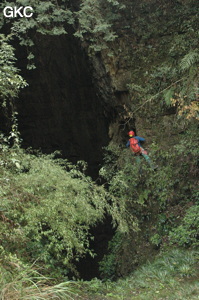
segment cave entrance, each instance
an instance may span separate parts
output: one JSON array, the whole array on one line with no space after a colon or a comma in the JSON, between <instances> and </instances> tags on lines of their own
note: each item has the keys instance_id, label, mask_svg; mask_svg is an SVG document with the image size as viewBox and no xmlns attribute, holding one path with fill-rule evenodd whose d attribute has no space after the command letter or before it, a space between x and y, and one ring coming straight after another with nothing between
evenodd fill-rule
<instances>
[{"instance_id":1,"label":"cave entrance","mask_svg":"<svg viewBox=\"0 0 199 300\"><path fill-rule=\"evenodd\" d=\"M37 35L34 49L36 69L32 70L26 70L27 61L24 49L17 50L18 66L22 70L22 75L27 81L29 85L20 93L20 98L16 103L18 114L19 130L23 140L22 147L27 148L39 149L44 153L51 153L57 150L61 151L63 157L74 163L81 159L88 163L88 169L87 174L95 180L98 176L99 167L102 161L102 147L107 145L109 141L108 131L111 120L110 115L100 98L92 79L92 73L87 56L73 36L49 37ZM91 242L91 247L97 255L95 258L87 256L78 262L77 269L81 278L89 280L94 277L99 277L99 267L98 263L106 252L108 245L108 241L113 237L113 231L110 219L106 219L104 223L101 223L91 230L95 240Z\"/></svg>"},{"instance_id":2,"label":"cave entrance","mask_svg":"<svg viewBox=\"0 0 199 300\"><path fill-rule=\"evenodd\" d=\"M22 75L27 81L29 85L21 92L20 97L16 104L19 115L19 128L23 141L23 148L32 147L35 149L41 149L43 153L51 153L57 150L61 151L63 157L74 163L80 160L85 160L88 164L88 174L94 179L96 179L102 158L102 147L108 144L109 140L108 133L108 129L110 121L107 117L107 113L106 108L103 104L92 81L92 74L88 58L75 38L71 35L56 37L58 36L48 37L36 34L34 51L35 57L36 69L32 70L26 70L27 61L25 52L21 50L17 52L18 66L22 71Z\"/></svg>"}]
</instances>

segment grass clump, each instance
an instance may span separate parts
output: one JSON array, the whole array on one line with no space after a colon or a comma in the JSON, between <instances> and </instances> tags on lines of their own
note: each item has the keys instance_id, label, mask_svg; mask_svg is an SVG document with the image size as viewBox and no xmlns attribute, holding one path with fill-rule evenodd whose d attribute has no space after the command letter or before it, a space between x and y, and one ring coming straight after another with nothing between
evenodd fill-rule
<instances>
[{"instance_id":1,"label":"grass clump","mask_svg":"<svg viewBox=\"0 0 199 300\"><path fill-rule=\"evenodd\" d=\"M78 289L77 284L70 281L66 281L58 284L53 284L52 279L43 276L36 271L32 269L27 270L20 270L21 272L16 275L10 275L1 265L0 270L0 300L43 300L50 299L48 300L54 299L58 300L73 299L78 293ZM10 276L9 281L5 282L5 275L6 277Z\"/></svg>"}]
</instances>

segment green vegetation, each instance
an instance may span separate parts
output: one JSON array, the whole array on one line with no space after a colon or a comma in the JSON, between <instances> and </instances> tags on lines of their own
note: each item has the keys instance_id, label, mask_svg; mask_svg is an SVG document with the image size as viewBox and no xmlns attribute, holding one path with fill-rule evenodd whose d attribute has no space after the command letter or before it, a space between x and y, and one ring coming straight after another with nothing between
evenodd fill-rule
<instances>
[{"instance_id":1,"label":"green vegetation","mask_svg":"<svg viewBox=\"0 0 199 300\"><path fill-rule=\"evenodd\" d=\"M98 52L108 48L109 42L116 40L117 36L113 30L112 26L116 20L118 20L121 16L119 12L125 8L125 5L123 5L119 2L114 0L108 0L96 1L95 3L91 0L86 0L81 3L80 9L76 14L78 22L78 28L75 36L80 38L84 43L86 43L89 48L89 52L92 53Z\"/></svg>"},{"instance_id":2,"label":"green vegetation","mask_svg":"<svg viewBox=\"0 0 199 300\"><path fill-rule=\"evenodd\" d=\"M69 299L73 299L73 296L78 294L78 285L70 281L66 281L62 283L55 284L51 278L47 278L40 274L35 270L33 266L31 268L24 265L16 258L16 256L9 255L9 259L4 257L1 250L1 257L3 256L4 260L2 265L2 260L1 258L0 273L0 294L1 300L18 300L22 299L31 300L36 300L55 299L62 300Z\"/></svg>"},{"instance_id":3,"label":"green vegetation","mask_svg":"<svg viewBox=\"0 0 199 300\"><path fill-rule=\"evenodd\" d=\"M0 105L4 107L6 107L9 103L11 106L11 99L16 98L18 95L19 90L27 85L27 84L23 78L18 74L19 70L16 68L14 64L16 60L14 53L14 49L9 43L11 39L11 36L4 37L6 36L2 34L0 36L0 46L1 44L0 51Z\"/></svg>"},{"instance_id":4,"label":"green vegetation","mask_svg":"<svg viewBox=\"0 0 199 300\"><path fill-rule=\"evenodd\" d=\"M124 9L125 5L121 4L117 1L113 0L91 1L92 0L81 1L78 10L75 4L68 0L54 1L50 1L46 0L42 2L38 0L17 0L17 2L3 0L0 5L0 9L2 12L6 5L13 7L17 5L18 7L23 6L31 6L34 11L32 18L4 18L2 13L2 19L0 24L0 28L4 27L8 22L10 25L10 33L14 36L18 38L21 46L25 46L27 50L28 66L27 64L28 69L33 69L36 67L34 61L34 46L37 34L48 35L62 35L67 33L72 30L75 36L81 39L88 47L90 53L100 52L103 49L107 49L110 42L114 41L117 36L112 28L113 24L118 18L120 15L120 10Z\"/></svg>"},{"instance_id":5,"label":"green vegetation","mask_svg":"<svg viewBox=\"0 0 199 300\"><path fill-rule=\"evenodd\" d=\"M0 171L1 179L0 196L1 202L0 206L1 210L1 224L0 237L2 241L2 247L10 252L15 253L26 262L33 262L36 260L41 265L45 264L45 273L53 273L57 277L62 274L67 275L68 271L74 269L73 262L78 261L79 257L84 256L87 252L91 255L93 255L92 251L89 247L90 236L89 229L103 219L106 213L112 216L113 220L121 229L126 227L125 223L128 219L125 215L124 209L117 199L108 194L105 189L94 184L91 179L78 170L78 167L73 166L65 160L53 159L53 155L49 156L39 154L35 155L26 153L19 148L13 149L4 144L1 149Z\"/></svg>"},{"instance_id":6,"label":"green vegetation","mask_svg":"<svg viewBox=\"0 0 199 300\"><path fill-rule=\"evenodd\" d=\"M128 212L133 216L136 221L137 227L137 232L130 231L127 235L116 235L110 243L109 252L104 258L100 264L101 271L104 278L117 278L121 273L128 274L130 268L129 265L133 268L142 262L146 261L147 257L153 253L154 249L165 249L171 244L194 248L198 247L199 222L198 211L198 189L195 183L195 175L197 172L197 145L198 141L197 136L197 126L192 128L183 135L176 145L163 150L154 144L151 148L150 156L159 166L157 170L153 171L144 160L140 166L136 164L136 160L128 150L123 150L116 146L109 146L105 158L105 163L100 173L107 181L107 187L110 193L118 198L118 202L122 202ZM132 245L134 245L134 251L132 254ZM126 273L123 266L126 265ZM129 257L125 257L129 252ZM144 247L145 251L141 251Z\"/></svg>"},{"instance_id":7,"label":"green vegetation","mask_svg":"<svg viewBox=\"0 0 199 300\"><path fill-rule=\"evenodd\" d=\"M119 60L128 59L131 72L131 78L127 80L127 85L131 95L130 100L127 106L129 108L128 112L130 116L129 121L138 116L157 116L162 112L167 112L169 109L175 111L179 122L187 125L187 120L198 119L198 64L199 60L198 43L199 32L197 19L198 5L195 1L179 1L175 4L168 1L160 1L157 6L156 1L137 1L136 6L132 3L128 3L128 10L133 12L133 20L129 17L128 21L123 21L124 28L121 29L128 35L129 42L132 46L127 49L119 49L127 55ZM122 31L119 27L117 34Z\"/></svg>"},{"instance_id":8,"label":"green vegetation","mask_svg":"<svg viewBox=\"0 0 199 300\"><path fill-rule=\"evenodd\" d=\"M28 19L2 20L1 25L11 31L11 35L0 35L0 102L6 117L12 121L11 131L8 136L0 134L0 296L2 300L43 299L78 299L78 294L84 299L104 299L198 299L199 290L198 277L199 195L196 184L196 178L198 174L198 103L198 32L196 15L197 1L179 1L175 5L165 1L158 1L158 7L155 1L115 1L111 0L95 1L80 1L79 7L74 7L70 1L30 1L27 2L35 9L34 18ZM10 44L18 38L21 45L26 47L30 70L34 68L34 44L39 34L52 35L66 34L70 30L81 41L88 53L94 55L99 52L113 58L120 57L122 66L126 59L132 75L127 86L130 97L125 104L127 117L123 116L126 125L134 125L134 119L142 118L143 128L148 128L148 124L143 122L144 118L154 123L152 131L155 138L150 147L149 157L159 166L155 172L144 162L139 166L128 150L113 143L105 149L104 163L100 171L103 184L99 186L84 174L86 164L80 160L76 166L63 159L57 159L57 153L46 155L31 150L25 151L21 149L14 100L27 84L15 66L14 48ZM101 275L103 281L95 279L90 282L73 282L68 280L68 276L78 278L76 266L79 260L87 255L94 257L94 252L90 245L94 237L91 233L92 229L105 219L106 215L111 216L116 232L109 244L108 252L99 264ZM14 6L13 1L2 1L1 8L7 3ZM16 5L27 5L26 0L19 0ZM167 115L171 116L164 126L162 119ZM119 49L116 40L118 36L122 41ZM135 38L127 43L126 36ZM127 47L128 56L124 55ZM8 118L8 110L12 111ZM156 26L162 20L161 26ZM159 253L156 259L151 259Z\"/></svg>"},{"instance_id":9,"label":"green vegetation","mask_svg":"<svg viewBox=\"0 0 199 300\"><path fill-rule=\"evenodd\" d=\"M177 227L178 228L173 229L171 233L170 234L170 238L172 242L176 243L181 246L188 246L193 245L191 246L198 247L199 245L198 237L199 219L199 205L195 205L190 207L187 211L185 216L182 221L182 224Z\"/></svg>"},{"instance_id":10,"label":"green vegetation","mask_svg":"<svg viewBox=\"0 0 199 300\"><path fill-rule=\"evenodd\" d=\"M13 148L2 142L0 167L1 181L0 193L1 203L0 207L1 225L0 229L2 281L4 280L4 290L8 291L6 287L9 281L9 288L15 290L26 285L26 278L21 271L26 272L27 268L32 272L31 264L42 271L40 276L52 276L59 281L68 275L69 270L76 274L74 262L87 253L94 254L89 246L90 236L89 229L103 219L107 212L111 215L118 227L117 232L110 244L109 252L104 258L100 265L102 276L107 279L117 278L121 268L125 268L125 262L121 266L122 253L128 253L135 236L141 233L146 243L149 239L152 245L166 249L170 243L180 246L192 247L198 247L198 195L193 178L186 182L187 174L190 174L190 160L184 161L183 168L176 163L177 153L179 156L178 161L185 158L191 150L192 171L195 175L196 158L197 152L194 142L192 145L193 149L187 149L183 139L188 139L188 133L175 148L175 156L172 149L165 151L159 157L160 168L155 172L143 163L144 174L140 174L139 167L132 168L131 157L125 150L121 150L117 147L108 147L104 166L100 172L107 180L105 188L97 186L76 167L64 160L56 159L52 155L48 155L26 153L14 144ZM185 287L183 281L176 279L176 275L180 277L192 277L196 275L195 256L197 252L177 250L172 253L172 248L164 260L160 257L155 263L156 271L142 275L161 282L162 289L155 281L152 289L143 294L153 294L153 287L158 294L165 293L165 289L170 291L167 275L173 280L173 286L178 286L183 296L190 291L194 294L198 288L195 284ZM115 294L109 296L117 299L121 293L129 293L124 289L125 281L120 281L122 291L116 290ZM36 280L34 274L27 273L27 279L29 283L33 282L36 286L40 284L41 279ZM141 254L137 252L131 266L139 264L148 257L141 258ZM175 267L169 275L165 273L165 259ZM49 294L53 288L61 292L62 286L49 284ZM35 293L34 286L28 286L28 292L22 289L22 293ZM155 146L151 154L162 151ZM138 276L139 272L143 273L144 267L134 274L133 278ZM151 283L146 281L149 285L143 287L148 290ZM159 275L166 276L160 281ZM190 262L186 266L186 256ZM147 268L153 268L150 262ZM161 271L163 275L159 274L153 274ZM139 295L137 289L134 295ZM187 200L187 191L190 192ZM45 293L41 297L46 298ZM178 165L181 171L180 175Z\"/></svg>"},{"instance_id":11,"label":"green vegetation","mask_svg":"<svg viewBox=\"0 0 199 300\"><path fill-rule=\"evenodd\" d=\"M198 281L199 275L198 271L199 255L198 251L189 251L174 249L160 255L154 261L146 263L126 279L121 279L116 282L107 281L103 284L100 280L94 279L90 282L82 283L84 290L87 290L85 299L121 299L128 300L132 299L141 300L149 300L151 299L158 300L162 299L177 300L191 299L190 300L198 299L199 291L199 285Z\"/></svg>"}]
</instances>

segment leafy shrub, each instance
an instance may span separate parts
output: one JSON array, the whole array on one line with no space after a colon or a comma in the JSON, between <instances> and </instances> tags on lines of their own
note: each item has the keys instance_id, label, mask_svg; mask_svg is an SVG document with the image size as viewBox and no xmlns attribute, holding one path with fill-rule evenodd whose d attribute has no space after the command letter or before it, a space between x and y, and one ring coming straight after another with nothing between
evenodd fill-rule
<instances>
[{"instance_id":1,"label":"leafy shrub","mask_svg":"<svg viewBox=\"0 0 199 300\"><path fill-rule=\"evenodd\" d=\"M124 204L118 202L116 197L112 197L101 185L101 187L92 182L91 178L87 177L74 166L65 160L58 159L54 159L52 155L45 155L39 154L35 155L26 153L19 148L13 149L3 144L1 151L1 163L0 168L1 180L0 195L1 221L0 237L3 247L12 253L17 252L19 257L23 257L25 261L32 261L36 260L41 264L45 264L46 271L50 270L55 272L58 276L60 272L66 274L71 268L74 272L73 262L88 253L93 256L93 252L89 245L91 239L90 228L102 220L107 213L112 216L113 223L119 226L120 230L127 230L127 219Z\"/></svg>"},{"instance_id":2,"label":"leafy shrub","mask_svg":"<svg viewBox=\"0 0 199 300\"><path fill-rule=\"evenodd\" d=\"M172 230L169 235L171 243L174 243L180 246L189 246L198 247L199 245L199 205L194 205L188 209L186 214L181 223L178 227Z\"/></svg>"},{"instance_id":3,"label":"leafy shrub","mask_svg":"<svg viewBox=\"0 0 199 300\"><path fill-rule=\"evenodd\" d=\"M156 246L159 246L161 243L161 239L160 235L156 233L157 234L155 234L150 238L150 242Z\"/></svg>"},{"instance_id":4,"label":"leafy shrub","mask_svg":"<svg viewBox=\"0 0 199 300\"><path fill-rule=\"evenodd\" d=\"M0 103L3 107L7 107L8 102L12 101L10 99L17 97L20 89L28 85L27 84L19 74L18 75L19 71L15 66L14 62L15 64L16 59L14 53L14 49L9 43L11 38L10 36L6 37L5 35L1 34L0 35L0 46L1 44L0 51Z\"/></svg>"}]
</instances>

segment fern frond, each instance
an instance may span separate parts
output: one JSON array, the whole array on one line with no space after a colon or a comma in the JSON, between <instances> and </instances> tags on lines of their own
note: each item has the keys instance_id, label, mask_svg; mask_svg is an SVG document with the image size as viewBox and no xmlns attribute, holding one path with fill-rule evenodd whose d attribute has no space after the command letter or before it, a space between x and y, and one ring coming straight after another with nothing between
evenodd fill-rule
<instances>
[{"instance_id":1,"label":"fern frond","mask_svg":"<svg viewBox=\"0 0 199 300\"><path fill-rule=\"evenodd\" d=\"M198 51L194 50L192 50L184 56L180 63L180 69L181 71L185 71L187 70L196 63L199 62L199 55Z\"/></svg>"},{"instance_id":2,"label":"fern frond","mask_svg":"<svg viewBox=\"0 0 199 300\"><path fill-rule=\"evenodd\" d=\"M167 106L170 106L171 104L171 98L173 97L174 93L174 88L171 88L167 90L163 93L164 100Z\"/></svg>"}]
</instances>

